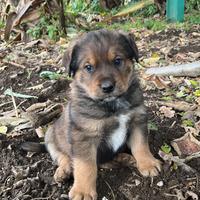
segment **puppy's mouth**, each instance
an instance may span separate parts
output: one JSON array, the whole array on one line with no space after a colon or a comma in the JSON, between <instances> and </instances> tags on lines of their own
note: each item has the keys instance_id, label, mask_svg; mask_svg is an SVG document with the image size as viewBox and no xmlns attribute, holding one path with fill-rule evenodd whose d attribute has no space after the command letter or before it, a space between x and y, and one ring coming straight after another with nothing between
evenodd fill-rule
<instances>
[{"instance_id":1,"label":"puppy's mouth","mask_svg":"<svg viewBox=\"0 0 200 200\"><path fill-rule=\"evenodd\" d=\"M107 97L103 99L101 100L105 102L110 102L116 100L118 98L115 96L109 96L111 97Z\"/></svg>"},{"instance_id":2,"label":"puppy's mouth","mask_svg":"<svg viewBox=\"0 0 200 200\"><path fill-rule=\"evenodd\" d=\"M127 98L123 97L123 94L122 94L118 96L114 96L106 97L100 100L99 103L105 107L105 108L111 112L114 112L121 109L125 110L130 108L131 105L130 104L126 99Z\"/></svg>"},{"instance_id":3,"label":"puppy's mouth","mask_svg":"<svg viewBox=\"0 0 200 200\"><path fill-rule=\"evenodd\" d=\"M107 103L115 101L120 98L120 97L124 95L124 92L114 92L116 93L112 92L114 93L102 95L93 97L93 100L95 100L102 103L104 102Z\"/></svg>"}]
</instances>

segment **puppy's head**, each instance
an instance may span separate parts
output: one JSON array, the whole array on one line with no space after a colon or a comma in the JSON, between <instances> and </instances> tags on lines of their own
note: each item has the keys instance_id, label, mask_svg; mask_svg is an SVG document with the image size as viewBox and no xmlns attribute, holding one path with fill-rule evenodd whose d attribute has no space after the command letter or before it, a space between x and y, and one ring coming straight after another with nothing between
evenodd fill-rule
<instances>
[{"instance_id":1,"label":"puppy's head","mask_svg":"<svg viewBox=\"0 0 200 200\"><path fill-rule=\"evenodd\" d=\"M97 30L99 31L93 31L85 34L73 45L72 49L66 52L64 59L64 63L68 71L70 76L73 76L76 83L88 96L94 100L101 100L108 101L113 100L127 91L133 79L134 71L133 66L134 60L138 61L138 50L136 45L132 36L119 31Z\"/></svg>"}]
</instances>

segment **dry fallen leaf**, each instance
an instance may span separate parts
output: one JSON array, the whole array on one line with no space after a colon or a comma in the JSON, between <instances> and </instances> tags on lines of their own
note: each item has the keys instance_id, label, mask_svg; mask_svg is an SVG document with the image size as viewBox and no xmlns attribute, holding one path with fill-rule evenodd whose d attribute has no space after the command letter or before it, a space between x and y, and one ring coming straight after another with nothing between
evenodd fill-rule
<instances>
[{"instance_id":1,"label":"dry fallen leaf","mask_svg":"<svg viewBox=\"0 0 200 200\"><path fill-rule=\"evenodd\" d=\"M7 126L0 126L0 134L6 134L8 129Z\"/></svg>"},{"instance_id":2,"label":"dry fallen leaf","mask_svg":"<svg viewBox=\"0 0 200 200\"><path fill-rule=\"evenodd\" d=\"M200 97L197 97L195 100L200 107Z\"/></svg>"},{"instance_id":3,"label":"dry fallen leaf","mask_svg":"<svg viewBox=\"0 0 200 200\"><path fill-rule=\"evenodd\" d=\"M146 67L146 65L149 66L150 66L156 63L160 60L160 56L156 53L152 54L153 55L149 58L143 59L143 61L145 65Z\"/></svg>"},{"instance_id":4,"label":"dry fallen leaf","mask_svg":"<svg viewBox=\"0 0 200 200\"><path fill-rule=\"evenodd\" d=\"M164 89L168 87L168 86L171 82L165 78L160 76L152 75L149 76L143 75L143 78L148 81L151 81L156 87L156 88L160 89Z\"/></svg>"},{"instance_id":5,"label":"dry fallen leaf","mask_svg":"<svg viewBox=\"0 0 200 200\"><path fill-rule=\"evenodd\" d=\"M194 111L194 115L198 117L200 117L200 108L198 108L198 109Z\"/></svg>"},{"instance_id":6,"label":"dry fallen leaf","mask_svg":"<svg viewBox=\"0 0 200 200\"><path fill-rule=\"evenodd\" d=\"M181 111L185 111L185 112L189 110L194 110L197 106L193 104L190 104L184 101L177 101L165 102L159 101L158 104L161 105L171 107L176 110Z\"/></svg>"},{"instance_id":7,"label":"dry fallen leaf","mask_svg":"<svg viewBox=\"0 0 200 200\"><path fill-rule=\"evenodd\" d=\"M199 121L195 123L195 127L198 132L199 135L200 131L200 119Z\"/></svg>"},{"instance_id":8,"label":"dry fallen leaf","mask_svg":"<svg viewBox=\"0 0 200 200\"><path fill-rule=\"evenodd\" d=\"M165 117L170 118L174 117L175 113L174 109L173 111L171 107L161 106L159 110L162 114L164 114Z\"/></svg>"},{"instance_id":9,"label":"dry fallen leaf","mask_svg":"<svg viewBox=\"0 0 200 200\"><path fill-rule=\"evenodd\" d=\"M185 130L185 132L191 134L195 136L198 136L199 132L200 131L196 128L195 128L188 126L182 126Z\"/></svg>"},{"instance_id":10,"label":"dry fallen leaf","mask_svg":"<svg viewBox=\"0 0 200 200\"><path fill-rule=\"evenodd\" d=\"M186 133L183 137L176 139L171 142L172 147L173 147L179 156L188 156L194 154L198 152L200 152L200 141L195 138L191 133Z\"/></svg>"},{"instance_id":11,"label":"dry fallen leaf","mask_svg":"<svg viewBox=\"0 0 200 200\"><path fill-rule=\"evenodd\" d=\"M192 191L188 191L190 190L186 191L186 198L188 199L192 198L192 200L198 200L199 199L197 194Z\"/></svg>"}]
</instances>

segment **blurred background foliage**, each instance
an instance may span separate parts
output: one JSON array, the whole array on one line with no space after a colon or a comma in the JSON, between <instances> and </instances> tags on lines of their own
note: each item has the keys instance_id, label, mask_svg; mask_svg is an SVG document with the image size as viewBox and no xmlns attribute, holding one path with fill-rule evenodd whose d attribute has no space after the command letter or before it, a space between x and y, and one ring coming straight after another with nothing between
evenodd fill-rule
<instances>
[{"instance_id":1,"label":"blurred background foliage","mask_svg":"<svg viewBox=\"0 0 200 200\"><path fill-rule=\"evenodd\" d=\"M31 13L25 13L24 16L25 20L21 20L20 23L16 26L21 32L25 32L28 36L26 37L37 39L43 37L56 41L61 37L69 36L71 38L79 32L92 30L101 28L118 29L122 29L126 31L129 31L134 28L140 29L145 28L154 31L162 30L170 26L166 21L165 16L165 6L166 0L144 0L150 3L132 12L127 11L137 5L142 4L143 1L137 0L58 0L44 1L40 4L27 10L33 13L33 9L37 10L38 19L30 23L25 19L26 15ZM185 0L185 19L184 23L174 24L178 28L182 28L189 29L191 25L200 24L200 0ZM10 22L9 19L9 14L19 7L21 0L9 0L12 4L13 8L9 7L10 11L6 11L6 15L1 14L0 23L0 30L5 28L7 36L7 41L10 35L17 33L11 29L15 26L12 24L10 31L7 27ZM0 7L3 11L3 5L6 6L8 1L2 0ZM125 15L118 17L114 16L122 10L125 14Z\"/></svg>"}]
</instances>

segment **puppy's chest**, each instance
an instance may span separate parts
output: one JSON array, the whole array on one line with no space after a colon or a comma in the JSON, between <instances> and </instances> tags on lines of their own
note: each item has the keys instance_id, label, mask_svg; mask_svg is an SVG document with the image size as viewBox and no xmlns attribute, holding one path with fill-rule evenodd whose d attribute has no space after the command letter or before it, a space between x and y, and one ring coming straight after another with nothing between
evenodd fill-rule
<instances>
[{"instance_id":1,"label":"puppy's chest","mask_svg":"<svg viewBox=\"0 0 200 200\"><path fill-rule=\"evenodd\" d=\"M109 149L110 147L113 152L117 152L118 150L126 141L128 133L128 128L131 117L129 113L127 114L121 114L116 117L115 118L114 122L113 123L113 127L111 124L111 127L107 129L104 129L104 135L106 138L104 141L107 145Z\"/></svg>"}]
</instances>

